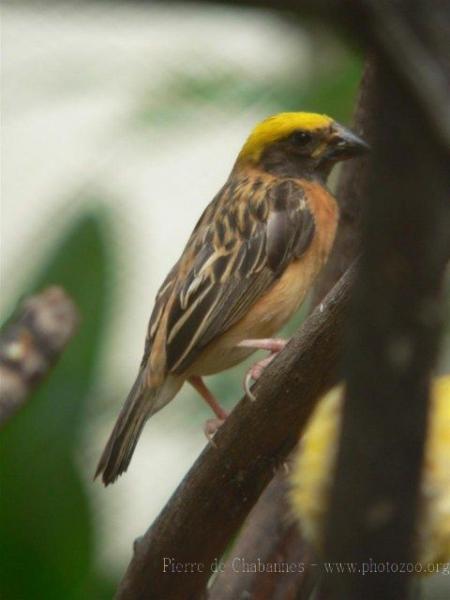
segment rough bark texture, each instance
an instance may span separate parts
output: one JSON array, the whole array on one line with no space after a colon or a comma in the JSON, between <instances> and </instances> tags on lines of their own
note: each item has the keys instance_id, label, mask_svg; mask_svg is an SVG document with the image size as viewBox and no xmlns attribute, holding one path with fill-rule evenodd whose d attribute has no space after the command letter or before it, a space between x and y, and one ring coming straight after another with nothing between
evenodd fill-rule
<instances>
[{"instance_id":1,"label":"rough bark texture","mask_svg":"<svg viewBox=\"0 0 450 600\"><path fill-rule=\"evenodd\" d=\"M275 470L291 451L319 396L335 382L342 330L354 272L352 267L293 338L285 349L266 370L254 388L257 397L256 402L243 398L215 437L216 447L207 446L150 529L135 544L134 555L118 591L118 598L125 600L183 598L199 599L203 595L215 559L220 559L229 541L236 533L261 493L273 476ZM177 568L177 562L183 572L173 572L172 567Z\"/></svg>"},{"instance_id":2,"label":"rough bark texture","mask_svg":"<svg viewBox=\"0 0 450 600\"><path fill-rule=\"evenodd\" d=\"M369 158L358 159L343 163L336 192L340 213L339 225L332 253L315 286L313 294L313 304L316 305L331 289L355 259L360 251L361 239L361 216L367 193L367 179L369 168ZM366 63L360 86L358 98L354 116L352 129L371 145L374 134L374 125L375 121L373 108L374 66L373 58L369 58Z\"/></svg>"},{"instance_id":3,"label":"rough bark texture","mask_svg":"<svg viewBox=\"0 0 450 600\"><path fill-rule=\"evenodd\" d=\"M7 325L0 335L0 425L7 421L25 402L30 391L32 391L45 376L57 360L76 330L79 320L78 311L73 302L60 287L50 287L39 294L26 299L17 318Z\"/></svg>"},{"instance_id":4,"label":"rough bark texture","mask_svg":"<svg viewBox=\"0 0 450 600\"><path fill-rule=\"evenodd\" d=\"M449 257L450 208L448 202L450 183L448 156L428 121L421 98L415 97L385 55L379 56L374 105L376 126L362 243L363 251L349 322L346 361L347 396L344 413L342 438L328 527L326 550L327 560L356 562L360 566L369 561L398 564L415 560L413 533L417 510L416 501L427 421L429 380L437 356L442 325L442 284L444 269ZM343 575L332 577L327 586L331 598L400 600L409 597L410 578L398 572L358 576ZM421 23L416 20L429 9L422 1L407 3L411 10L403 25L421 31ZM439 60L433 66L439 71Z\"/></svg>"},{"instance_id":5,"label":"rough bark texture","mask_svg":"<svg viewBox=\"0 0 450 600\"><path fill-rule=\"evenodd\" d=\"M307 566L312 560L311 550L302 541L297 525L292 516L287 497L288 485L287 469L282 467L266 489L249 515L239 536L232 548L223 569L216 578L208 595L208 600L235 600L239 598L250 598L254 600L286 600L296 597L299 589L306 590L310 583L310 577L304 577L308 570ZM256 572L251 571L253 564L257 567ZM291 571L286 565L296 565Z\"/></svg>"}]
</instances>

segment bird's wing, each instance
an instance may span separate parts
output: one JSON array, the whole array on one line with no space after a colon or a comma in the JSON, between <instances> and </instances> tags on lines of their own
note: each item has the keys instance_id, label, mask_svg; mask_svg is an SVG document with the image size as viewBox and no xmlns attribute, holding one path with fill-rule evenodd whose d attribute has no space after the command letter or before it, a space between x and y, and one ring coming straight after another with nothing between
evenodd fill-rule
<instances>
[{"instance_id":1,"label":"bird's wing","mask_svg":"<svg viewBox=\"0 0 450 600\"><path fill-rule=\"evenodd\" d=\"M180 260L178 261L167 275L156 296L154 306L149 321L145 343L144 353L141 362L141 367L143 367L147 364L150 354L156 332L161 320L168 301L174 289L178 272Z\"/></svg>"},{"instance_id":2,"label":"bird's wing","mask_svg":"<svg viewBox=\"0 0 450 600\"><path fill-rule=\"evenodd\" d=\"M166 338L166 350L167 370L181 374L191 364L202 349L243 317L254 303L272 286L291 262L303 254L311 242L315 228L314 219L302 188L295 180L272 181L269 186L257 186L246 181L230 190L225 186L220 195L210 206L194 232L185 252L188 260L179 262L177 269L183 277L172 278L170 291L166 292L171 298L168 308Z\"/></svg>"}]
</instances>

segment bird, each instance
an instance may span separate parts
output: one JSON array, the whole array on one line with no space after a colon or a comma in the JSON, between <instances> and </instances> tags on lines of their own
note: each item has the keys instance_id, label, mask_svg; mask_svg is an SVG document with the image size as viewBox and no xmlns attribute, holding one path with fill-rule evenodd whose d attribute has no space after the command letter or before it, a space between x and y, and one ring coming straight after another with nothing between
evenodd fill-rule
<instances>
[{"instance_id":1,"label":"bird","mask_svg":"<svg viewBox=\"0 0 450 600\"><path fill-rule=\"evenodd\" d=\"M424 575L436 573L445 568L449 575L450 547L450 373L433 379L431 387L428 430L425 445L425 454L419 491L419 513L415 534L418 557L418 574ZM301 438L293 463L290 479L289 499L292 513L306 542L319 554L322 548L329 495L333 480L332 475L337 453L338 437L342 416L344 389L341 385L335 387L320 399Z\"/></svg>"},{"instance_id":2,"label":"bird","mask_svg":"<svg viewBox=\"0 0 450 600\"><path fill-rule=\"evenodd\" d=\"M337 162L361 155L369 149L363 139L328 116L309 112L284 112L269 117L257 124L245 142L224 185L206 208L195 226L179 259L168 274L157 294L148 327L143 356L136 380L123 406L98 464L95 477L101 475L105 485L112 483L127 469L145 422L174 398L187 380L211 407L217 418L206 421L205 430L209 438L228 416L201 378L237 365L260 347L273 353L283 348L283 342L272 338L297 310L328 257L334 242L339 215L337 202L326 186L327 177ZM250 374L256 378L264 365L257 365Z\"/></svg>"}]
</instances>

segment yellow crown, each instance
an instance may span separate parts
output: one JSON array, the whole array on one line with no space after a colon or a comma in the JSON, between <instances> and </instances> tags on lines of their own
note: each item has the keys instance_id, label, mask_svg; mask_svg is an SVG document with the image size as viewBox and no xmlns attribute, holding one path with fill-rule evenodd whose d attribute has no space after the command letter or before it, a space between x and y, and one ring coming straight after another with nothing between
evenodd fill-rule
<instances>
[{"instance_id":1,"label":"yellow crown","mask_svg":"<svg viewBox=\"0 0 450 600\"><path fill-rule=\"evenodd\" d=\"M269 145L287 136L295 130L311 131L328 127L333 121L330 117L316 113L298 112L286 112L274 115L267 118L261 122L255 127L245 143L239 155L239 160L245 160L258 161L264 149Z\"/></svg>"}]
</instances>

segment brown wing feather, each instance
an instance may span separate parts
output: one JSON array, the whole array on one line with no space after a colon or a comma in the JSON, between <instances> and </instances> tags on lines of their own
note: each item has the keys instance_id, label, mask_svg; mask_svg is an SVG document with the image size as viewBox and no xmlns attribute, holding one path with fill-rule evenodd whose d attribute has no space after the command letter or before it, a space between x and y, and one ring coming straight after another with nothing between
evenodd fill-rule
<instances>
[{"instance_id":1,"label":"brown wing feather","mask_svg":"<svg viewBox=\"0 0 450 600\"><path fill-rule=\"evenodd\" d=\"M148 361L155 335L163 315L167 302L170 297L175 285L179 262L179 260L173 267L165 279L159 290L155 299L155 303L149 321L145 343L144 353L141 362L141 367L144 367Z\"/></svg>"},{"instance_id":2,"label":"brown wing feather","mask_svg":"<svg viewBox=\"0 0 450 600\"><path fill-rule=\"evenodd\" d=\"M166 353L167 370L180 374L188 367L203 348L244 316L252 305L267 291L290 263L304 253L311 241L314 233L314 220L301 186L293 180L273 181L265 188L258 185L257 192L252 194L254 184L249 184L246 179L244 184L235 181L232 196L225 187L221 196L226 198L226 208L221 201L222 197L217 199L213 218L203 232L200 239L195 240L195 232L187 248L193 251L195 258L191 259L191 268L177 283L174 289L175 298L170 307L167 322Z\"/></svg>"}]
</instances>

